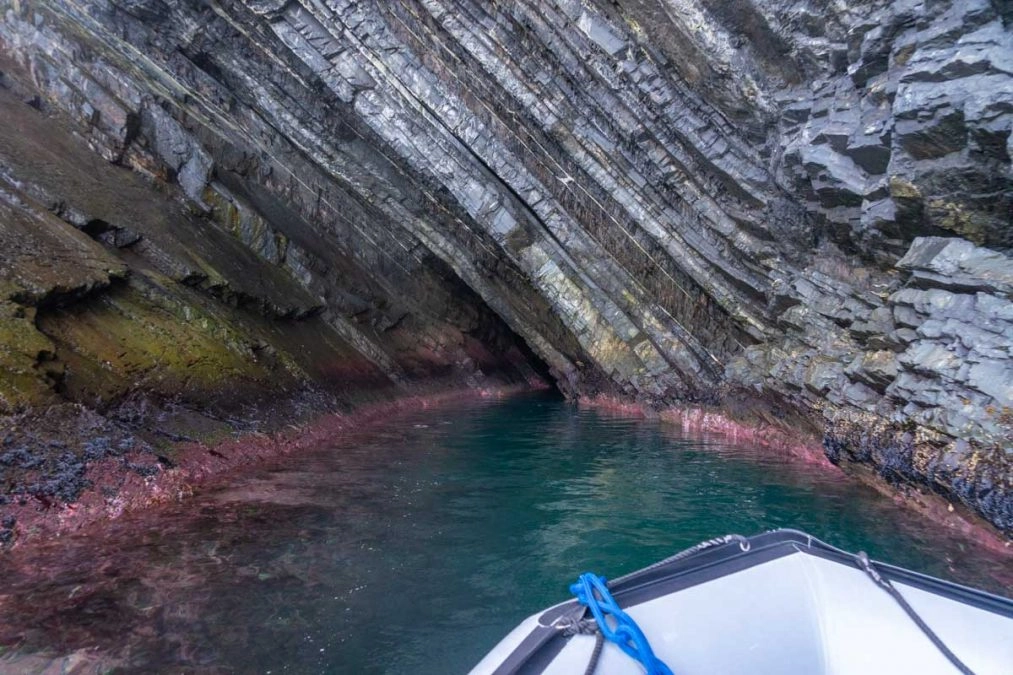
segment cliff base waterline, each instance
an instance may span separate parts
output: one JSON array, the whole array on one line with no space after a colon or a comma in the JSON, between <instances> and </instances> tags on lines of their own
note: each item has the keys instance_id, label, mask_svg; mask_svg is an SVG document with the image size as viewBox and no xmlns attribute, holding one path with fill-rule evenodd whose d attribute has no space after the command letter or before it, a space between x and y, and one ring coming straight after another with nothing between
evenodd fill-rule
<instances>
[{"instance_id":1,"label":"cliff base waterline","mask_svg":"<svg viewBox=\"0 0 1013 675\"><path fill-rule=\"evenodd\" d=\"M707 435L691 436L661 421L605 415L537 394L496 400L473 398L430 409L388 416L370 431L346 435L259 466L220 485L205 487L184 503L165 503L50 541L31 542L0 559L0 573L7 582L0 594L0 668L79 668L76 673L96 673L113 666L126 673L214 673L273 670L440 673L465 671L520 619L566 594L566 586L584 568L624 573L713 535L794 525L840 545L934 575L1006 593L1013 587L1008 560L910 511L837 471Z\"/></svg>"},{"instance_id":2,"label":"cliff base waterline","mask_svg":"<svg viewBox=\"0 0 1013 675\"><path fill-rule=\"evenodd\" d=\"M459 403L474 398L496 398L549 386L525 385L505 385L393 397L375 392L347 411L313 415L310 401L301 402L308 408L299 412L295 401L260 410L259 430L250 430L252 420L223 420L187 409L175 410L170 421L167 408L157 416L164 425L177 431L159 431L163 441L156 446L139 440L95 413L79 407L58 406L27 422L24 418L8 418L8 446L16 447L0 456L0 462L26 471L4 473L15 486L0 502L0 553L26 541L58 537L119 518L124 514L190 498L196 490L223 483L266 462L379 426L387 416ZM41 453L33 453L15 441L29 435L38 443L36 430L41 424L55 425ZM179 432L183 424L188 434L200 435L202 441ZM152 439L150 427L138 434ZM44 458L55 450L56 462Z\"/></svg>"},{"instance_id":3,"label":"cliff base waterline","mask_svg":"<svg viewBox=\"0 0 1013 675\"><path fill-rule=\"evenodd\" d=\"M828 440L808 419L785 414L781 408L772 413L769 405L755 400L728 409L702 406L684 406L658 409L648 405L599 396L581 398L578 404L608 414L658 420L689 434L712 434L728 442L756 447L776 457L841 472L890 498L899 508L910 509L938 524L941 529L953 532L999 554L1013 556L1013 540L985 519L956 500L931 491L922 485L894 480L865 464L839 456L831 460L831 453L827 447Z\"/></svg>"}]
</instances>

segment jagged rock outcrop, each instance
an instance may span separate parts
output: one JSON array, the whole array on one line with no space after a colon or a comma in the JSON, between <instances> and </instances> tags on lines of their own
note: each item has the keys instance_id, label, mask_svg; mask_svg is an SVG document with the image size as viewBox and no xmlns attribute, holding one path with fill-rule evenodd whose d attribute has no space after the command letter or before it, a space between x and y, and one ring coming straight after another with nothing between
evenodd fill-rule
<instances>
[{"instance_id":1,"label":"jagged rock outcrop","mask_svg":"<svg viewBox=\"0 0 1013 675\"><path fill-rule=\"evenodd\" d=\"M274 321L305 318L350 346L388 382L420 381L453 363L464 377L485 345L514 373L530 373L514 334L543 362L566 394L618 396L660 406L724 401L745 394L792 408L821 425L831 457L871 463L888 479L924 484L966 503L1008 532L1013 528L1010 363L1013 329L1010 305L1013 94L1013 40L1006 6L988 0L843 4L797 0L690 1L520 0L508 3L467 0L100 0L5 2L0 38L6 96L20 98L25 126L67 124L107 163L84 186L85 159L53 171L64 148L20 150L17 137L0 150L8 208L51 220L45 231L78 227L77 256L111 263L83 263L63 285L72 297L118 297L121 303L187 304L139 290L154 273L177 282L172 290L249 308ZM67 371L83 325L68 309L42 321L15 307L9 345L12 392L64 381L64 396L84 400ZM119 181L160 185L162 207L111 198ZM256 337L259 352L284 353L279 343ZM173 209L187 212L171 221L157 214Z\"/></svg>"},{"instance_id":2,"label":"jagged rock outcrop","mask_svg":"<svg viewBox=\"0 0 1013 675\"><path fill-rule=\"evenodd\" d=\"M863 291L812 269L794 281L794 291L805 299L780 315L789 332L783 339L751 347L729 365L729 379L776 391L797 406L820 412L826 421L825 449L832 460L848 459L873 465L887 481L929 484L949 495L957 495L1001 524L1010 522L1008 446L1013 433L1013 374L1010 370L1013 305L1009 291L1013 270L1010 258L956 238L917 238L896 267L908 274L888 295Z\"/></svg>"}]
</instances>

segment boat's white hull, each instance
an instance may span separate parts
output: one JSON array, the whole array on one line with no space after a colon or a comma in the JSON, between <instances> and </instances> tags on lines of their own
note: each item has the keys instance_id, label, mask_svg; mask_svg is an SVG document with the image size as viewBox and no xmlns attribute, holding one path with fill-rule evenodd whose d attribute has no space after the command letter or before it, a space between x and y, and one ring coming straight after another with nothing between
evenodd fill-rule
<instances>
[{"instance_id":1,"label":"boat's white hull","mask_svg":"<svg viewBox=\"0 0 1013 675\"><path fill-rule=\"evenodd\" d=\"M799 533L784 531L760 536L750 551L736 551L738 543L725 544L725 551L686 560L614 584L613 593L626 612L640 625L656 655L677 674L844 673L954 673L959 671L893 597L874 582L850 556ZM976 675L1013 675L1013 602L895 568L879 566L907 602L947 647ZM596 639L586 634L565 638L551 625L581 612L575 603L565 603L524 621L474 668L474 675L531 672L568 675L583 673L590 660ZM600 675L641 674L644 669L611 643L605 643L595 672Z\"/></svg>"}]
</instances>

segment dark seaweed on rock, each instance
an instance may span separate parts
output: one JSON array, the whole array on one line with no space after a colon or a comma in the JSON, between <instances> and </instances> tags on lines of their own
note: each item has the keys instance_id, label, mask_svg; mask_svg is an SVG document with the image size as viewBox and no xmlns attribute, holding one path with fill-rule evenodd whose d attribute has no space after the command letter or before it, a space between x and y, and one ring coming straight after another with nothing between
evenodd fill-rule
<instances>
[{"instance_id":1,"label":"dark seaweed on rock","mask_svg":"<svg viewBox=\"0 0 1013 675\"><path fill-rule=\"evenodd\" d=\"M45 0L7 9L0 35L0 207L0 413L79 405L74 443L12 456L4 471L42 471L34 489L45 498L78 495L86 481L72 463L55 467L65 448L88 461L118 455L87 434L92 412L153 447L273 429L323 411L414 392L551 380L569 397L611 397L655 408L707 404L756 419L780 409L821 433L834 462L869 464L888 482L919 485L961 501L1009 534L1013 486L1013 311L1012 34L998 2L864 2L856 7L772 0L717 3L433 0L290 2L67 3Z\"/></svg>"}]
</instances>

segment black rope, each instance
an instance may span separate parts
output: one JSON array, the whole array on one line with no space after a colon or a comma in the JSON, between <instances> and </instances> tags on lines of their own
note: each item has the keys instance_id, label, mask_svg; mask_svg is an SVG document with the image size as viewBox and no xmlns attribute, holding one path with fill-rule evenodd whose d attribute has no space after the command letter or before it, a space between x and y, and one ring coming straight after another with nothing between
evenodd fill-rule
<instances>
[{"instance_id":1,"label":"black rope","mask_svg":"<svg viewBox=\"0 0 1013 675\"><path fill-rule=\"evenodd\" d=\"M577 635L595 635L596 641L592 654L584 675L593 675L597 667L604 643L604 636L599 629L597 623L594 619L578 619L570 617L562 617L553 625L567 638Z\"/></svg>"},{"instance_id":2,"label":"black rope","mask_svg":"<svg viewBox=\"0 0 1013 675\"><path fill-rule=\"evenodd\" d=\"M597 667L604 644L604 636L599 629L597 623L594 619L582 619L577 616L560 617L554 624L555 628L561 632L563 636L568 638L579 634L596 636L596 642L584 675L593 675ZM737 542L743 552L749 551L750 543L747 538L736 534L731 534L705 541L655 563L649 566L613 580L608 584L610 587L627 579L645 572L691 556L701 551L733 542Z\"/></svg>"},{"instance_id":3,"label":"black rope","mask_svg":"<svg viewBox=\"0 0 1013 675\"><path fill-rule=\"evenodd\" d=\"M585 670L584 675L593 675L597 667L604 643L604 636L600 631L596 633L596 642L590 660L586 669Z\"/></svg>"},{"instance_id":4,"label":"black rope","mask_svg":"<svg viewBox=\"0 0 1013 675\"><path fill-rule=\"evenodd\" d=\"M580 634L596 636L596 642L584 675L593 675L597 667L604 644L604 636L598 628L596 620L590 619L581 619L573 617L562 617L555 623L555 627L567 638ZM646 567L609 582L609 586L623 581L633 576L691 556L703 550L737 541L742 552L749 551L750 545L749 540L740 535L731 534L705 541Z\"/></svg>"},{"instance_id":5,"label":"black rope","mask_svg":"<svg viewBox=\"0 0 1013 675\"><path fill-rule=\"evenodd\" d=\"M562 617L554 623L555 628L561 632L564 637L571 637L575 635L593 635L599 633L596 620L592 619L579 619L571 617Z\"/></svg>"},{"instance_id":6,"label":"black rope","mask_svg":"<svg viewBox=\"0 0 1013 675\"><path fill-rule=\"evenodd\" d=\"M974 675L973 671L966 666L941 640L921 618L892 584L878 573L864 551L857 553L856 559L860 567L878 586L884 590L895 600L922 631L931 641L963 675Z\"/></svg>"}]
</instances>

